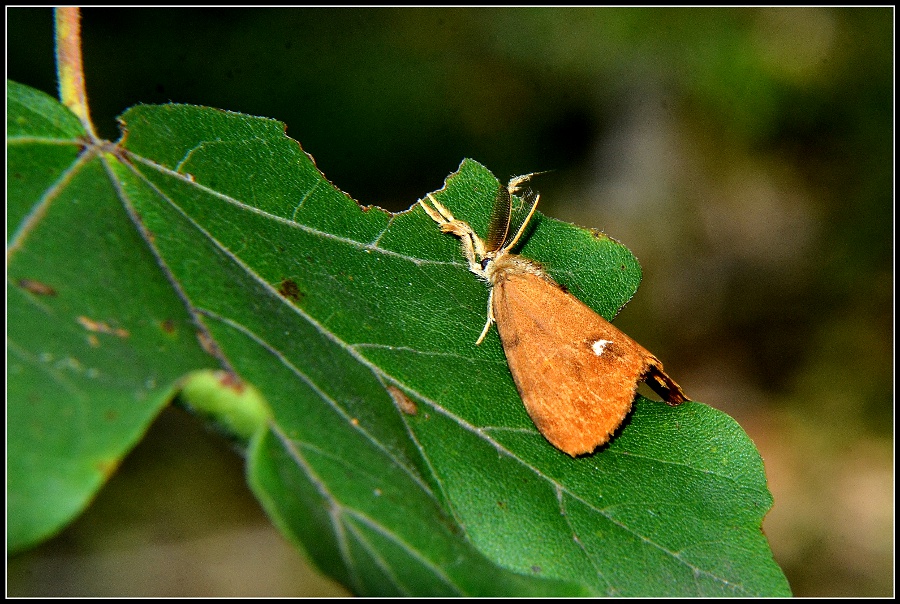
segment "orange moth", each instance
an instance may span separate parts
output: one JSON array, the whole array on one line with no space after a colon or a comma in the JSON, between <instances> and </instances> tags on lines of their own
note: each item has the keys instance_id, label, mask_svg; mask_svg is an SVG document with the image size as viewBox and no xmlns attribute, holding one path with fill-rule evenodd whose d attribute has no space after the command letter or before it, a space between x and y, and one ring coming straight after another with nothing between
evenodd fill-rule
<instances>
[{"instance_id":1,"label":"orange moth","mask_svg":"<svg viewBox=\"0 0 900 604\"><path fill-rule=\"evenodd\" d=\"M430 206L420 199L423 209L440 227L441 231L459 237L470 271L490 284L486 324L476 344L482 343L492 323L496 323L510 371L528 413L541 434L555 447L572 456L590 453L608 441L630 411L639 381L644 381L671 406L688 400L678 385L664 372L661 361L555 282L537 263L512 253L533 215L540 197L529 190L522 191L522 205L513 211L512 200L532 174L512 178L506 187L500 187L490 219L487 240L482 240L466 222L455 219L450 211L429 194Z\"/></svg>"}]
</instances>

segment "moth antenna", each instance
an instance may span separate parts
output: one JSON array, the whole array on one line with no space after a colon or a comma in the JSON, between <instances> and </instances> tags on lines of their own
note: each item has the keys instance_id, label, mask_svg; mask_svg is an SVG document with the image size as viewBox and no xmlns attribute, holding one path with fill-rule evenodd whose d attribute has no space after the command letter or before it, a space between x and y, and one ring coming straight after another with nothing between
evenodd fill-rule
<instances>
[{"instance_id":1,"label":"moth antenna","mask_svg":"<svg viewBox=\"0 0 900 604\"><path fill-rule=\"evenodd\" d=\"M540 171L518 176L511 178L507 186L507 189L512 196L521 190L521 186L534 176L550 172L548 171Z\"/></svg>"},{"instance_id":2,"label":"moth antenna","mask_svg":"<svg viewBox=\"0 0 900 604\"><path fill-rule=\"evenodd\" d=\"M525 231L534 214L540 198L539 193L533 196L533 201L527 215L521 224L512 240L504 246L503 250L508 250L513 248L519 240ZM530 196L526 195L526 202L530 200Z\"/></svg>"}]
</instances>

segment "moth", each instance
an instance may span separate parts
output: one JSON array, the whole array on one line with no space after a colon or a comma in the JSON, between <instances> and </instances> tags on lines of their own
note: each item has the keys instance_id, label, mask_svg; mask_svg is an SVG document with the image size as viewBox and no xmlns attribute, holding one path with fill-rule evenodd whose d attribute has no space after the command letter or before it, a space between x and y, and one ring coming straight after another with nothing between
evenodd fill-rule
<instances>
[{"instance_id":1,"label":"moth","mask_svg":"<svg viewBox=\"0 0 900 604\"><path fill-rule=\"evenodd\" d=\"M639 382L645 382L669 404L675 406L688 400L679 385L664 372L662 363L652 354L554 281L539 264L511 252L521 239L534 215L539 199L530 189L521 190L534 173L512 178L506 186L499 188L491 214L486 240L482 240L466 221L459 220L431 194L419 202L425 211L439 226L441 231L459 237L470 271L489 284L487 319L476 346L484 340L492 324L496 324L510 371L526 409L538 430L553 446L573 457L592 452L609 440L630 412ZM513 207L513 199L521 199L521 206Z\"/></svg>"}]
</instances>

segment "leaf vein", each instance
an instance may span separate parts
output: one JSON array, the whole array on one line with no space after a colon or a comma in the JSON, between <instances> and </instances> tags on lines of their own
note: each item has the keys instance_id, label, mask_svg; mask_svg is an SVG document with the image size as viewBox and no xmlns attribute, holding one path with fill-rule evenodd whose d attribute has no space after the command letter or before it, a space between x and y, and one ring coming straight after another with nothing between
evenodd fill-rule
<instances>
[{"instance_id":1,"label":"leaf vein","mask_svg":"<svg viewBox=\"0 0 900 604\"><path fill-rule=\"evenodd\" d=\"M365 524L375 531L392 541L408 552L410 556L419 561L422 565L427 567L449 587L452 587L458 595L464 595L453 580L445 573L443 569L421 554L419 550L401 538L395 531L391 531L386 527L355 508L348 508L347 513L354 518ZM403 589L408 593L411 593L411 591L403 585ZM403 584L397 581L398 586Z\"/></svg>"},{"instance_id":2,"label":"leaf vein","mask_svg":"<svg viewBox=\"0 0 900 604\"><path fill-rule=\"evenodd\" d=\"M348 346L355 350L360 349L376 349L400 352L407 352L423 356L448 358L462 360L468 362L473 362L470 356L450 352L438 351L430 351L417 349L407 346L399 346L384 344L363 342L359 343L348 344ZM506 365L506 361L492 360L478 360L479 364L485 364Z\"/></svg>"},{"instance_id":3,"label":"leaf vein","mask_svg":"<svg viewBox=\"0 0 900 604\"><path fill-rule=\"evenodd\" d=\"M322 498L328 502L328 513L339 548L357 592L362 594L362 584L358 570L354 567L352 555L351 557L343 522L340 521L341 508L338 498L333 494L309 462L298 449L293 440L286 435L274 421L270 421L269 426L272 433L276 436L290 456L305 473Z\"/></svg>"},{"instance_id":4,"label":"leaf vein","mask_svg":"<svg viewBox=\"0 0 900 604\"><path fill-rule=\"evenodd\" d=\"M66 169L61 172L60 176L44 193L36 202L24 217L18 228L9 239L10 242L7 249L7 258L8 262L23 244L28 235L37 225L46 213L51 202L59 196L65 187L78 172L78 168L84 164L93 156L83 152Z\"/></svg>"},{"instance_id":5,"label":"leaf vein","mask_svg":"<svg viewBox=\"0 0 900 604\"><path fill-rule=\"evenodd\" d=\"M291 218L291 222L297 223L296 216L307 200L315 191L318 187L322 181L318 179L309 189L303 196L295 207L292 213Z\"/></svg>"},{"instance_id":6,"label":"leaf vein","mask_svg":"<svg viewBox=\"0 0 900 604\"><path fill-rule=\"evenodd\" d=\"M38 369L49 376L52 380L74 396L78 397L80 401L84 401L88 399L88 395L58 371L50 366L45 362L41 361L40 357L27 350L19 345L15 341L7 339L8 350L16 355L24 362Z\"/></svg>"},{"instance_id":7,"label":"leaf vein","mask_svg":"<svg viewBox=\"0 0 900 604\"><path fill-rule=\"evenodd\" d=\"M692 473L698 473L723 479L741 488L744 488L735 477L719 473L709 469L699 469L683 462L679 462L671 460L666 460L629 452L610 450L618 456L626 456L630 458L641 459L665 465L669 465L683 468Z\"/></svg>"},{"instance_id":8,"label":"leaf vein","mask_svg":"<svg viewBox=\"0 0 900 604\"><path fill-rule=\"evenodd\" d=\"M312 389L315 394L343 418L352 429L360 433L377 448L380 450L408 475L433 499L434 495L429 488L414 471L368 431L360 422L354 422L352 416L345 411L341 405L320 388L314 381L297 367L280 352L255 333L240 324L209 309L200 308L199 312L232 328L237 330L255 342L280 362L299 379Z\"/></svg>"},{"instance_id":9,"label":"leaf vein","mask_svg":"<svg viewBox=\"0 0 900 604\"><path fill-rule=\"evenodd\" d=\"M11 136L6 139L7 145L32 144L39 144L80 147L84 146L84 142L76 138L57 138L28 136Z\"/></svg>"},{"instance_id":10,"label":"leaf vein","mask_svg":"<svg viewBox=\"0 0 900 604\"><path fill-rule=\"evenodd\" d=\"M409 262L417 266L426 265L452 266L467 269L461 261L443 261L420 258L379 247L374 247L370 244L346 237L323 231L294 220L285 218L260 209L236 199L230 196L212 189L164 166L135 154L128 154L132 159L169 176L183 180L211 195L219 198L246 211L254 213L269 219L303 231L315 236L331 239L358 249L373 251L384 255L398 258Z\"/></svg>"}]
</instances>

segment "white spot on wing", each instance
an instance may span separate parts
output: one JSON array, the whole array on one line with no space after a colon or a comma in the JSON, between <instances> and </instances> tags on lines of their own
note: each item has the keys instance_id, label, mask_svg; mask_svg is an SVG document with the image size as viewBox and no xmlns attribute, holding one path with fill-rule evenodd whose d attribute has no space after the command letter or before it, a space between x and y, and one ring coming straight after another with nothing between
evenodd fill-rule
<instances>
[{"instance_id":1,"label":"white spot on wing","mask_svg":"<svg viewBox=\"0 0 900 604\"><path fill-rule=\"evenodd\" d=\"M598 357L602 355L604 351L607 344L612 343L609 340L599 339L592 344L592 349L594 353Z\"/></svg>"}]
</instances>

